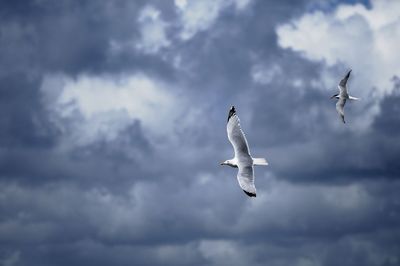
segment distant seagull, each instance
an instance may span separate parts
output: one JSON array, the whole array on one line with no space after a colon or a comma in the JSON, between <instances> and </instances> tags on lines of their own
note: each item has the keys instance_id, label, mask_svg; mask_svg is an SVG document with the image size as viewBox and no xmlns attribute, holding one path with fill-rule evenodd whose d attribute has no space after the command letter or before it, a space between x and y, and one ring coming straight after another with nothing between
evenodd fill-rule
<instances>
[{"instance_id":1,"label":"distant seagull","mask_svg":"<svg viewBox=\"0 0 400 266\"><path fill-rule=\"evenodd\" d=\"M350 74L352 70L349 70L345 77L341 80L338 86L339 90L339 94L336 94L331 97L331 99L335 98L339 100L337 101L336 105L336 109L342 120L344 124L345 123L344 114L344 107L347 100L347 99L352 100L360 100L360 99L349 95L348 93L347 86L347 82L350 76Z\"/></svg>"},{"instance_id":2,"label":"distant seagull","mask_svg":"<svg viewBox=\"0 0 400 266\"><path fill-rule=\"evenodd\" d=\"M253 158L251 157L247 141L243 132L240 125L240 121L236 113L235 108L236 107L232 106L229 112L228 118L227 127L228 138L232 145L233 145L235 157L220 164L223 165L227 165L238 169L238 173L237 178L240 186L246 194L250 197L256 197L256 190L254 182L254 178L253 165L268 165L266 159L262 158Z\"/></svg>"}]
</instances>

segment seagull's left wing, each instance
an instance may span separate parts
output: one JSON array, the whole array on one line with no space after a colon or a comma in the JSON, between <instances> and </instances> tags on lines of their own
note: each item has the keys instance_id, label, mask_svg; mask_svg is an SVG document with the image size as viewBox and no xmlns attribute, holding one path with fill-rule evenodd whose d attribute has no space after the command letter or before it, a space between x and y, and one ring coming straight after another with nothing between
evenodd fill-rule
<instances>
[{"instance_id":1,"label":"seagull's left wing","mask_svg":"<svg viewBox=\"0 0 400 266\"><path fill-rule=\"evenodd\" d=\"M254 175L253 168L251 165L247 165L239 164L238 167L239 169L237 177L240 186L245 193L250 197L256 197L256 190L254 182Z\"/></svg>"}]
</instances>

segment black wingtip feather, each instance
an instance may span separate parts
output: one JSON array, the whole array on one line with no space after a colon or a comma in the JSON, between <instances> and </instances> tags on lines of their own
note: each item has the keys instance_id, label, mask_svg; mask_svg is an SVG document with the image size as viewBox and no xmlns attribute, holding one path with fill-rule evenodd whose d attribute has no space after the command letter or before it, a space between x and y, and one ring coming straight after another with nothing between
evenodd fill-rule
<instances>
[{"instance_id":1,"label":"black wingtip feather","mask_svg":"<svg viewBox=\"0 0 400 266\"><path fill-rule=\"evenodd\" d=\"M256 194L255 193L251 193L244 190L242 191L246 192L244 193L250 197L256 197Z\"/></svg>"},{"instance_id":2,"label":"black wingtip feather","mask_svg":"<svg viewBox=\"0 0 400 266\"><path fill-rule=\"evenodd\" d=\"M230 117L234 116L236 113L235 107L233 106L232 106L229 111L228 117L227 121L229 121Z\"/></svg>"},{"instance_id":3,"label":"black wingtip feather","mask_svg":"<svg viewBox=\"0 0 400 266\"><path fill-rule=\"evenodd\" d=\"M352 69L350 69L346 75L347 80L349 78L352 71Z\"/></svg>"}]
</instances>

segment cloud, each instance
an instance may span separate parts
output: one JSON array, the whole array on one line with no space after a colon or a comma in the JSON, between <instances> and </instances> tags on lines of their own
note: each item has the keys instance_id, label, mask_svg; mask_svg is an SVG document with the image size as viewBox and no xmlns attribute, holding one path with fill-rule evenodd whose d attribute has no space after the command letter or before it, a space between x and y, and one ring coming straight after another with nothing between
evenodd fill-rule
<instances>
[{"instance_id":1,"label":"cloud","mask_svg":"<svg viewBox=\"0 0 400 266\"><path fill-rule=\"evenodd\" d=\"M282 74L282 70L279 65L273 65L268 67L261 65L256 65L252 67L252 69L251 74L254 81L254 82L262 84L267 84L271 83L276 76Z\"/></svg>"},{"instance_id":2,"label":"cloud","mask_svg":"<svg viewBox=\"0 0 400 266\"><path fill-rule=\"evenodd\" d=\"M110 76L99 77L83 75L75 79L60 75L49 75L43 81L41 88L45 102L55 114L54 119L61 119L58 123L68 120L75 121L75 130L74 135L76 143L90 143L103 138L110 140L117 138L119 133L138 119L146 133L154 137L167 136L173 131L176 120L183 110L185 103L183 99L176 96L177 91L173 92L163 82L154 80L143 74L136 74L131 76L114 77Z\"/></svg>"},{"instance_id":3,"label":"cloud","mask_svg":"<svg viewBox=\"0 0 400 266\"><path fill-rule=\"evenodd\" d=\"M356 86L363 96L372 95L381 97L392 89L390 81L394 75L399 75L400 63L396 56L397 50L397 45L400 41L400 19L398 15L400 11L400 3L395 0L372 0L370 9L361 4L339 4L334 10L326 12L316 11L302 15L301 17L290 22L279 25L276 30L278 38L278 44L283 48L287 48L299 53L304 57L313 61L323 61L328 66L342 64L347 68L353 68L357 77Z\"/></svg>"},{"instance_id":4,"label":"cloud","mask_svg":"<svg viewBox=\"0 0 400 266\"><path fill-rule=\"evenodd\" d=\"M380 109L363 130L355 125L370 104L366 98L358 104L349 104L346 108L349 123L344 126L339 120L327 89L335 86L345 66L333 60L331 64L279 46L276 31L278 25L288 24L288 17L315 14L313 3L322 1L175 1L91 1L79 2L42 0L27 2L1 2L0 81L4 85L0 91L0 217L0 262L19 265L45 266L58 265L219 265L227 260L230 264L283 266L288 265L397 265L399 261L399 151L398 80L375 104ZM256 183L259 193L256 200L247 198L236 182L236 169L219 167L218 162L234 154L225 133L227 111L232 103L236 106L253 155L267 158L271 166L256 169ZM321 20L338 19L334 16L339 8L348 6L352 14L355 6L331 0ZM362 74L355 69L350 84L355 96ZM383 16L371 29L379 29L393 21L387 9L388 17Z\"/></svg>"},{"instance_id":5,"label":"cloud","mask_svg":"<svg viewBox=\"0 0 400 266\"><path fill-rule=\"evenodd\" d=\"M215 1L209 0L201 1L197 1L175 0L175 4L180 15L180 21L182 29L180 36L182 40L188 40L190 39L199 32L204 31L210 28L214 23L217 19L220 13L224 9L234 5L238 11L245 9L250 2L250 0L231 0L227 1L219 0Z\"/></svg>"},{"instance_id":6,"label":"cloud","mask_svg":"<svg viewBox=\"0 0 400 266\"><path fill-rule=\"evenodd\" d=\"M67 182L31 187L1 182L2 209L8 201L7 216L14 219L0 222L1 243L7 242L10 248L21 247L20 259L24 262L33 258L38 265L43 259L29 254L27 248L52 260L51 253L58 252L66 257L75 253L77 262L89 261L94 264L99 255L110 261L119 261L115 253L125 249L132 252L122 252L120 258L122 266L132 261L138 264L150 261L161 266L165 261L173 263L181 259L187 263L208 262L212 265L218 265L230 254L228 261L237 262L241 265L250 262L255 265L261 265L266 261L273 265L289 265L307 259L319 263L332 261L333 254L343 254L343 247L349 246L360 252L346 251L347 258L355 261L354 266L359 260L358 253L374 252L366 258L366 265L373 265L374 258L381 263L388 257L379 249L392 246L389 242L394 236L382 235L380 240L372 239L369 232L381 229L387 232L395 230L397 219L390 214L396 211L396 194L399 184L393 182L391 191L386 190L388 185L377 180L364 184L352 184L342 186L295 184L268 176L258 175L258 184L270 188L256 201L244 200L239 195L240 190L232 179L221 173L209 183L200 183L198 175L193 178L195 182L185 182L185 188L170 193L176 186L176 182L163 178L152 181L142 180L125 187L126 193L114 193L107 187L93 186L85 188ZM132 256L133 251L143 251L148 256ZM67 265L69 261L64 258L59 264ZM188 211L195 205L196 211ZM292 248L301 245L300 250ZM314 251L324 249L324 253Z\"/></svg>"},{"instance_id":7,"label":"cloud","mask_svg":"<svg viewBox=\"0 0 400 266\"><path fill-rule=\"evenodd\" d=\"M162 20L160 11L155 8L151 6L145 6L141 11L138 19L140 30L141 37L140 41L136 44L136 48L143 51L147 53L156 53L162 48L167 47L171 44L167 37L166 31L168 24Z\"/></svg>"},{"instance_id":8,"label":"cloud","mask_svg":"<svg viewBox=\"0 0 400 266\"><path fill-rule=\"evenodd\" d=\"M7 258L3 260L2 265L7 266L15 266L19 264L20 256L20 252L18 251L16 251L11 254Z\"/></svg>"}]
</instances>

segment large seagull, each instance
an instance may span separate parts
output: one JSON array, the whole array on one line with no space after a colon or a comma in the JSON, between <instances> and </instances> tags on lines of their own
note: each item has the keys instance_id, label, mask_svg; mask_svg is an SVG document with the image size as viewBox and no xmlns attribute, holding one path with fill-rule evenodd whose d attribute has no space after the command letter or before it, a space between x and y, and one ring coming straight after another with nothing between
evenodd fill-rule
<instances>
[{"instance_id":1,"label":"large seagull","mask_svg":"<svg viewBox=\"0 0 400 266\"><path fill-rule=\"evenodd\" d=\"M246 194L250 197L256 197L256 190L254 182L254 173L253 166L256 165L268 165L268 164L265 158L253 158L251 157L247 141L243 132L240 125L240 121L236 113L235 108L236 107L232 106L229 111L227 127L228 138L232 145L234 149L234 158L221 163L221 165L227 165L238 169L237 178L240 186Z\"/></svg>"},{"instance_id":2,"label":"large seagull","mask_svg":"<svg viewBox=\"0 0 400 266\"><path fill-rule=\"evenodd\" d=\"M331 99L335 98L339 100L337 101L336 105L336 109L338 113L341 118L343 123L345 123L344 114L344 107L347 100L347 99L352 100L358 100L360 99L349 95L348 93L347 86L347 82L350 76L350 74L352 70L349 70L345 77L341 80L338 86L339 90L339 94L336 94L331 97Z\"/></svg>"}]
</instances>

